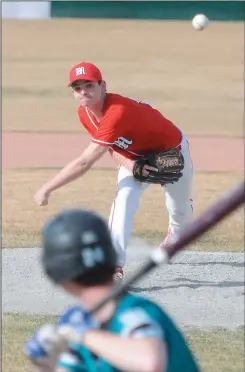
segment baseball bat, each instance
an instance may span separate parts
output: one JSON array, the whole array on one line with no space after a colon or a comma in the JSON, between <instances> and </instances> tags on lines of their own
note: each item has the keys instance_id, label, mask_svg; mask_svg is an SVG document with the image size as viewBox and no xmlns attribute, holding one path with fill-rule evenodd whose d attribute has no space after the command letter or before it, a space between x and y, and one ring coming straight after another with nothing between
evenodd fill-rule
<instances>
[{"instance_id":1,"label":"baseball bat","mask_svg":"<svg viewBox=\"0 0 245 372\"><path fill-rule=\"evenodd\" d=\"M153 250L147 262L132 275L121 285L114 287L108 296L107 296L97 304L94 308L89 311L91 315L95 313L109 301L113 299L117 299L128 291L132 285L145 275L158 266L163 263L167 263L177 252L183 249L188 244L205 233L208 230L216 225L225 217L237 209L245 200L245 182L243 181L225 193L204 212L182 232L177 241L167 244L164 250L157 248Z\"/></svg>"}]
</instances>

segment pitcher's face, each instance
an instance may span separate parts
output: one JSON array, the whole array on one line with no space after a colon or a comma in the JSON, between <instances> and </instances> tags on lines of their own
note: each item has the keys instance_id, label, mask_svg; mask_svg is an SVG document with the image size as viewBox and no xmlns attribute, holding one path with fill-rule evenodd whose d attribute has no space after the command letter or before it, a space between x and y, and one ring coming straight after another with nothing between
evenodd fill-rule
<instances>
[{"instance_id":1,"label":"pitcher's face","mask_svg":"<svg viewBox=\"0 0 245 372\"><path fill-rule=\"evenodd\" d=\"M74 98L78 101L81 106L88 107L92 106L96 104L102 99L103 95L104 82L97 82L85 80L79 80L75 82L74 82L71 87L72 87Z\"/></svg>"}]
</instances>

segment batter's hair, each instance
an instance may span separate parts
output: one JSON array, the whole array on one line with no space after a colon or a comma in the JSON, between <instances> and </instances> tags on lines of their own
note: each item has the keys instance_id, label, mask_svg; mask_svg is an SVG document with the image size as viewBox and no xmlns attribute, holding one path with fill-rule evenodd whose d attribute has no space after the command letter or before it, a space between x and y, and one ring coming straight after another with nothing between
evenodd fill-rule
<instances>
[{"instance_id":1,"label":"batter's hair","mask_svg":"<svg viewBox=\"0 0 245 372\"><path fill-rule=\"evenodd\" d=\"M99 285L105 285L110 283L113 281L113 277L115 270L115 268L102 267L99 267L92 269L87 273L85 273L76 277L70 280L73 282L73 283L87 287L91 287Z\"/></svg>"}]
</instances>

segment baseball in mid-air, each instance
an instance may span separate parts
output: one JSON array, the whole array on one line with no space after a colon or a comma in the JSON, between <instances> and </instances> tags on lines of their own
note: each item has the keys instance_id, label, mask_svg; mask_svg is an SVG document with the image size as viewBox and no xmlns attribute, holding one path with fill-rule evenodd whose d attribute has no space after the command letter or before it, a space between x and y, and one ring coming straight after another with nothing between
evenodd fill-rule
<instances>
[{"instance_id":1,"label":"baseball in mid-air","mask_svg":"<svg viewBox=\"0 0 245 372\"><path fill-rule=\"evenodd\" d=\"M209 19L203 14L197 14L192 20L192 24L195 29L200 31L205 29L208 25L209 23Z\"/></svg>"}]
</instances>

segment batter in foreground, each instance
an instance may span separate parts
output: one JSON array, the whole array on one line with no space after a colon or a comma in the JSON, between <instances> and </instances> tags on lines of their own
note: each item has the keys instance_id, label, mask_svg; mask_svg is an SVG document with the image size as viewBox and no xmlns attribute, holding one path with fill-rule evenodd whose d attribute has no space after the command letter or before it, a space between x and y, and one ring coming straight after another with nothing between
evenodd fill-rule
<instances>
[{"instance_id":1,"label":"batter in foreground","mask_svg":"<svg viewBox=\"0 0 245 372\"><path fill-rule=\"evenodd\" d=\"M177 237L181 229L189 223L192 217L192 202L191 195L193 170L187 138L181 129L180 129L149 104L116 94L107 92L106 84L99 69L91 63L83 62L74 66L70 72L69 86L79 105L78 114L81 123L91 137L91 142L82 154L67 165L52 179L43 185L37 192L34 197L36 204L40 206L47 205L51 193L84 175L107 151L119 165L117 184L117 193L111 208L109 225L116 250L118 254L118 262L115 274L115 279L123 279L123 268L126 262L126 249L131 233L134 215L139 206L139 199L142 194L151 183L159 183L164 192L169 218L168 234L160 245L163 250L166 243ZM170 158L169 162L170 170L164 180L153 182L159 173L158 167L146 161L147 157L153 154L168 153L168 149L177 151L176 159ZM182 159L182 168L180 173L171 172L171 165L179 163L178 152Z\"/></svg>"},{"instance_id":2,"label":"batter in foreground","mask_svg":"<svg viewBox=\"0 0 245 372\"><path fill-rule=\"evenodd\" d=\"M25 346L25 353L36 368L36 372L199 372L200 370L195 357L183 335L169 315L155 303L141 296L135 296L127 293L116 299L112 299L92 316L88 312L110 293L114 287L113 275L117 262L117 257L106 221L92 211L88 211L77 209L69 209L57 214L46 223L42 231L42 266L49 280L53 283L66 291L77 300L77 305L67 307L56 323L45 324L30 337Z\"/></svg>"}]
</instances>

